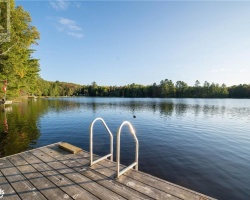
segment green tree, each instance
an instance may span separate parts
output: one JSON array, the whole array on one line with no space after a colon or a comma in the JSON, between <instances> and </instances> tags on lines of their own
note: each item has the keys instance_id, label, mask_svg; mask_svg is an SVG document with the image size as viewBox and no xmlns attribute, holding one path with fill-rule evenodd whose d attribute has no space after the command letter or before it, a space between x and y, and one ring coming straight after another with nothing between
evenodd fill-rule
<instances>
[{"instance_id":1,"label":"green tree","mask_svg":"<svg viewBox=\"0 0 250 200\"><path fill-rule=\"evenodd\" d=\"M205 97L209 97L209 89L210 85L209 82L205 81L203 85L202 91L202 95L200 96L207 98Z\"/></svg>"},{"instance_id":2,"label":"green tree","mask_svg":"<svg viewBox=\"0 0 250 200\"><path fill-rule=\"evenodd\" d=\"M186 97L186 93L188 88L188 86L185 82L181 81L177 81L175 86L176 90L176 97L177 97L181 98Z\"/></svg>"},{"instance_id":3,"label":"green tree","mask_svg":"<svg viewBox=\"0 0 250 200\"><path fill-rule=\"evenodd\" d=\"M164 79L166 80L162 80L160 83L161 98L162 97L174 97L175 95L175 91L174 82L173 84L172 80Z\"/></svg>"},{"instance_id":4,"label":"green tree","mask_svg":"<svg viewBox=\"0 0 250 200\"><path fill-rule=\"evenodd\" d=\"M31 25L31 18L28 12L24 11L24 10L21 6L15 7L14 0L10 0L10 17L11 23L10 42L2 42L0 46L0 80L7 79L8 81L8 89L7 94L14 96L18 96L21 89L29 93L33 93L35 86L36 81L38 77L39 68L39 64L37 59L32 58L33 50L30 50L31 45L38 44L36 42L39 38L39 33L35 27Z\"/></svg>"},{"instance_id":5,"label":"green tree","mask_svg":"<svg viewBox=\"0 0 250 200\"><path fill-rule=\"evenodd\" d=\"M199 80L197 80L195 81L194 90L194 97L200 97L201 88Z\"/></svg>"}]
</instances>

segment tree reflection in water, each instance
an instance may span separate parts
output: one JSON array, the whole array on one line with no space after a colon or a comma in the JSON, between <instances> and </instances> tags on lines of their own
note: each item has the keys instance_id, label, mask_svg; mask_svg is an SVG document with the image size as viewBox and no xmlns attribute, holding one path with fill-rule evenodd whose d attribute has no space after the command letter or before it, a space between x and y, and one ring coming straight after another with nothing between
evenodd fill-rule
<instances>
[{"instance_id":1,"label":"tree reflection in water","mask_svg":"<svg viewBox=\"0 0 250 200\"><path fill-rule=\"evenodd\" d=\"M11 155L25 150L30 149L30 145L34 144L38 138L40 134L39 130L37 126L37 120L41 114L46 108L46 104L37 103L37 105L30 106L30 104L34 102L26 102L24 103L16 104L6 107L1 107L0 120L0 157Z\"/></svg>"}]
</instances>

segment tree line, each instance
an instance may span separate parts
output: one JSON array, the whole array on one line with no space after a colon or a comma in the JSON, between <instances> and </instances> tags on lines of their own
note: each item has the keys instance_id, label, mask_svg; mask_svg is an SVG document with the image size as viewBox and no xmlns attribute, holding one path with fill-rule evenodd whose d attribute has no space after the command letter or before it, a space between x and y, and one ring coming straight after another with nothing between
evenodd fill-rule
<instances>
[{"instance_id":1,"label":"tree line","mask_svg":"<svg viewBox=\"0 0 250 200\"><path fill-rule=\"evenodd\" d=\"M163 80L158 84L154 83L151 85L146 85L148 86L133 83L128 85L122 86L100 86L95 82L89 85L81 85L56 81L57 82L51 82L40 79L37 84L39 89L36 94L40 96L79 96L102 97L121 97L144 98L148 97L153 98L250 98L250 85L244 84L236 85L228 87L224 84L221 85L212 83L205 81L202 85L197 79L192 87L186 83L182 81L178 81L175 83L168 79Z\"/></svg>"}]
</instances>

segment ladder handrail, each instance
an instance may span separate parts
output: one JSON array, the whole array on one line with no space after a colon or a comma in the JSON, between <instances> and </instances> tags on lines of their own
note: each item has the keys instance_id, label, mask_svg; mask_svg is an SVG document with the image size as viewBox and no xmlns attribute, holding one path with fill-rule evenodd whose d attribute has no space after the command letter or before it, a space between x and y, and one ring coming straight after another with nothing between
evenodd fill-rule
<instances>
[{"instance_id":1,"label":"ladder handrail","mask_svg":"<svg viewBox=\"0 0 250 200\"><path fill-rule=\"evenodd\" d=\"M90 166L91 166L96 163L100 161L109 157L110 157L110 160L113 161L113 135L111 131L109 129L107 125L103 119L101 118L97 118L94 120L93 121L90 126ZM103 124L108 132L110 136L110 154L108 154L105 156L94 161L93 160L93 127L95 122L99 120L102 121Z\"/></svg>"},{"instance_id":2,"label":"ladder handrail","mask_svg":"<svg viewBox=\"0 0 250 200\"><path fill-rule=\"evenodd\" d=\"M126 121L124 121L120 126L117 131L117 151L116 155L117 157L116 162L117 174L117 178L130 169L132 169L134 166L137 171L138 169L138 157L139 143L135 133L135 131L133 127L130 122ZM120 138L121 130L124 125L128 125L136 143L135 160L136 161L129 166L125 168L121 171L120 170Z\"/></svg>"}]
</instances>

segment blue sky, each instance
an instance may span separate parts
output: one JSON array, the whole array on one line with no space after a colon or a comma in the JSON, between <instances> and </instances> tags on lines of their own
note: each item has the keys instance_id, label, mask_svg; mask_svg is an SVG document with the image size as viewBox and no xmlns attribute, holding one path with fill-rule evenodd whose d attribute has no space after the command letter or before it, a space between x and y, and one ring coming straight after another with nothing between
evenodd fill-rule
<instances>
[{"instance_id":1,"label":"blue sky","mask_svg":"<svg viewBox=\"0 0 250 200\"><path fill-rule=\"evenodd\" d=\"M164 79L170 79L175 82L181 80L193 86L197 78L202 84L206 81L229 85L244 83L250 84L250 2L200 1L60 1L19 1L15 4L23 6L25 10L29 12L33 20L32 25L36 26L41 35L39 46L35 46L36 52L33 56L40 59L41 75L45 80L71 82L86 85L96 81L98 85L124 85L134 83L147 85L159 82Z\"/></svg>"}]
</instances>

